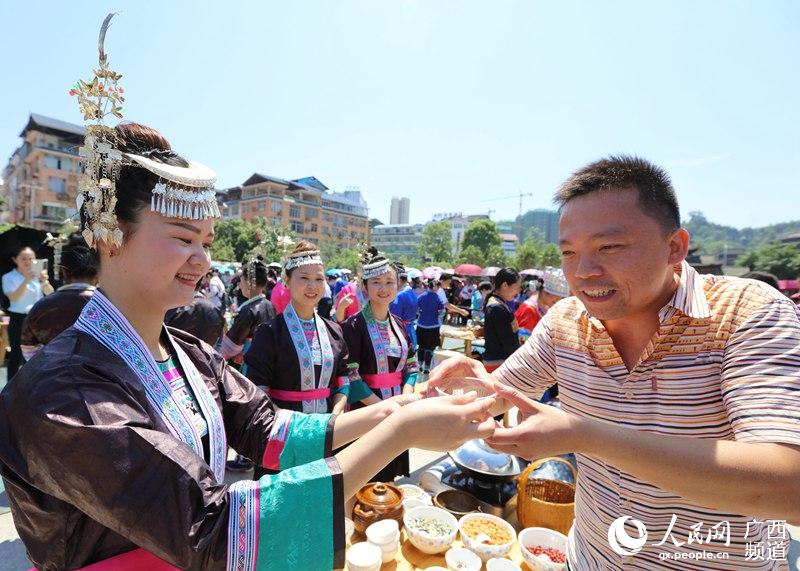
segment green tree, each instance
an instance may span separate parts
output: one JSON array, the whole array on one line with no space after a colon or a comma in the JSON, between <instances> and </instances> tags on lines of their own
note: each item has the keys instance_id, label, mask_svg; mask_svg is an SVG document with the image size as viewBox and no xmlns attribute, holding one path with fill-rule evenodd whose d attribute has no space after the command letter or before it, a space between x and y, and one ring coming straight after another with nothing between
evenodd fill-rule
<instances>
[{"instance_id":1,"label":"green tree","mask_svg":"<svg viewBox=\"0 0 800 571\"><path fill-rule=\"evenodd\" d=\"M452 259L452 234L450 225L445 221L441 221L427 224L423 229L421 242L418 248L420 255L423 260L430 261L445 262Z\"/></svg>"},{"instance_id":2,"label":"green tree","mask_svg":"<svg viewBox=\"0 0 800 571\"><path fill-rule=\"evenodd\" d=\"M539 248L529 240L527 240L518 247L516 253L515 262L517 269L540 268L541 252Z\"/></svg>"},{"instance_id":3,"label":"green tree","mask_svg":"<svg viewBox=\"0 0 800 571\"><path fill-rule=\"evenodd\" d=\"M485 257L485 266L507 267L509 264L508 256L500 245L491 245L487 251Z\"/></svg>"},{"instance_id":4,"label":"green tree","mask_svg":"<svg viewBox=\"0 0 800 571\"><path fill-rule=\"evenodd\" d=\"M484 266L486 265L484 252L475 246L469 246L462 249L459 253L457 259L458 264L475 264L480 266Z\"/></svg>"},{"instance_id":5,"label":"green tree","mask_svg":"<svg viewBox=\"0 0 800 571\"><path fill-rule=\"evenodd\" d=\"M528 232L525 242L518 247L515 261L519 269L536 268L542 269L548 266L557 267L561 267L561 258L559 248L554 244L546 242L540 229L536 228L531 228Z\"/></svg>"},{"instance_id":6,"label":"green tree","mask_svg":"<svg viewBox=\"0 0 800 571\"><path fill-rule=\"evenodd\" d=\"M269 225L264 218L257 218L252 221L246 221L239 219L223 220L215 223L215 239L211 249L212 259L222 261L242 261L256 252L262 255L267 262L280 260L289 248L294 237L293 231L285 228L275 228Z\"/></svg>"},{"instance_id":7,"label":"green tree","mask_svg":"<svg viewBox=\"0 0 800 571\"><path fill-rule=\"evenodd\" d=\"M488 219L478 219L471 222L465 231L461 246L462 250L474 245L482 251L488 253L492 246L496 246L500 247L502 244L502 240L494 222Z\"/></svg>"},{"instance_id":8,"label":"green tree","mask_svg":"<svg viewBox=\"0 0 800 571\"><path fill-rule=\"evenodd\" d=\"M796 279L800 274L800 250L791 245L773 242L752 249L738 259L736 263L747 266L751 270L765 271L773 274L780 279Z\"/></svg>"}]
</instances>

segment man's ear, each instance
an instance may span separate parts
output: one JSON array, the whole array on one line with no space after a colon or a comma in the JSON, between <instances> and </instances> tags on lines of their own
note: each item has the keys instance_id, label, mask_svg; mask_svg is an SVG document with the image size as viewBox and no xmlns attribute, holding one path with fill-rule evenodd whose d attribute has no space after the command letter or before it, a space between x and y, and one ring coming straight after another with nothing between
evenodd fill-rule
<instances>
[{"instance_id":1,"label":"man's ear","mask_svg":"<svg viewBox=\"0 0 800 571\"><path fill-rule=\"evenodd\" d=\"M673 265L679 264L687 257L690 240L690 233L684 228L679 228L672 232L669 237L669 263Z\"/></svg>"}]
</instances>

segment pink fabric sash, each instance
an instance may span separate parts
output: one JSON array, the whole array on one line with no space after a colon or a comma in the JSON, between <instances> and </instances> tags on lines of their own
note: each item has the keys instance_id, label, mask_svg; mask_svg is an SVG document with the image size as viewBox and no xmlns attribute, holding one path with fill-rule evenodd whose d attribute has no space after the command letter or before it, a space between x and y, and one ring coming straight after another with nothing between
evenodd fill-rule
<instances>
[{"instance_id":1,"label":"pink fabric sash","mask_svg":"<svg viewBox=\"0 0 800 571\"><path fill-rule=\"evenodd\" d=\"M380 374L365 374L361 377L369 387L373 389L392 388L399 386L402 382L402 372L398 371Z\"/></svg>"},{"instance_id":2,"label":"pink fabric sash","mask_svg":"<svg viewBox=\"0 0 800 571\"><path fill-rule=\"evenodd\" d=\"M139 548L89 565L79 569L78 571L140 571L144 570L151 571L179 571L177 567L170 565L144 549ZM34 567L28 571L37 571Z\"/></svg>"},{"instance_id":3,"label":"pink fabric sash","mask_svg":"<svg viewBox=\"0 0 800 571\"><path fill-rule=\"evenodd\" d=\"M291 391L268 388L268 394L276 399L289 402L300 402L306 400L317 400L329 398L331 392L329 388L322 388L306 391Z\"/></svg>"}]
</instances>

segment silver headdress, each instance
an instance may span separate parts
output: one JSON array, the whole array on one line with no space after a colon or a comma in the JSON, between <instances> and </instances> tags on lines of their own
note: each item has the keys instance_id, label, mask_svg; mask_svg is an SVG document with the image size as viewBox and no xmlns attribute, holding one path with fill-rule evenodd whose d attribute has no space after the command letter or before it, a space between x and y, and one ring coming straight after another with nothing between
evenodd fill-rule
<instances>
[{"instance_id":1,"label":"silver headdress","mask_svg":"<svg viewBox=\"0 0 800 571\"><path fill-rule=\"evenodd\" d=\"M364 280L376 277L388 272L392 271L393 267L388 259L383 260L370 264L362 265L362 277Z\"/></svg>"},{"instance_id":2,"label":"silver headdress","mask_svg":"<svg viewBox=\"0 0 800 571\"><path fill-rule=\"evenodd\" d=\"M284 270L290 270L301 266L315 264L323 265L322 259L318 250L313 250L309 251L304 251L291 254L288 256L284 265Z\"/></svg>"},{"instance_id":3,"label":"silver headdress","mask_svg":"<svg viewBox=\"0 0 800 571\"><path fill-rule=\"evenodd\" d=\"M386 255L378 251L376 247L363 246L360 254L360 258L362 263L362 269L361 276L363 280L367 280L371 278L377 277L385 273L393 271L399 271L397 264L393 263ZM374 261L370 261L380 257L384 259Z\"/></svg>"},{"instance_id":4,"label":"silver headdress","mask_svg":"<svg viewBox=\"0 0 800 571\"><path fill-rule=\"evenodd\" d=\"M543 289L548 293L561 297L569 297L569 287L563 272L561 269L556 269L548 266L543 273Z\"/></svg>"},{"instance_id":5,"label":"silver headdress","mask_svg":"<svg viewBox=\"0 0 800 571\"><path fill-rule=\"evenodd\" d=\"M121 246L123 235L114 212L117 201L116 184L122 166L136 165L158 175L160 180L152 190L151 210L172 217L198 220L220 216L214 190L215 177L214 172L202 165L190 162L188 168L168 165L137 154L123 153L118 149L115 130L103 122L110 114L119 119L123 118L124 89L117 84L122 76L109 68L104 46L105 35L115 13L111 13L105 19L101 27L98 41L99 65L90 81L78 81L70 91L70 95L78 97L79 109L87 123L84 144L79 151L84 167L76 200L77 210L82 214L83 226L82 234L88 246L93 248L100 240L114 246Z\"/></svg>"}]
</instances>

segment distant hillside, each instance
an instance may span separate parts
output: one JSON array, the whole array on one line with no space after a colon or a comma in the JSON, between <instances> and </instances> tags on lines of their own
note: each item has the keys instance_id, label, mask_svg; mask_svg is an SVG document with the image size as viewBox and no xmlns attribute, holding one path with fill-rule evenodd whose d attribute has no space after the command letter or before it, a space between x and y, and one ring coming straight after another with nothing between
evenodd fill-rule
<instances>
[{"instance_id":1,"label":"distant hillside","mask_svg":"<svg viewBox=\"0 0 800 571\"><path fill-rule=\"evenodd\" d=\"M760 245L780 238L786 235L800 232L800 220L781 223L758 228L747 228L739 229L710 222L702 212L689 212L689 219L683 221L683 225L690 233L692 237L692 244L700 248L701 253L714 254L721 252L726 246L730 249L738 247L746 249Z\"/></svg>"},{"instance_id":2,"label":"distant hillside","mask_svg":"<svg viewBox=\"0 0 800 571\"><path fill-rule=\"evenodd\" d=\"M741 229L710 222L702 212L694 211L689 213L689 219L683 221L683 225L690 233L692 237L692 246L700 249L699 254L718 254L725 250L748 249L773 241L790 234L800 233L800 220L780 223L758 228L749 227ZM520 239L524 240L528 230L534 225L534 211L527 211L522 218L522 224L518 224L519 219L497 221L498 228L503 232L514 232L520 234ZM557 234L557 222L551 233ZM556 242L556 236L552 236L550 241Z\"/></svg>"}]
</instances>

